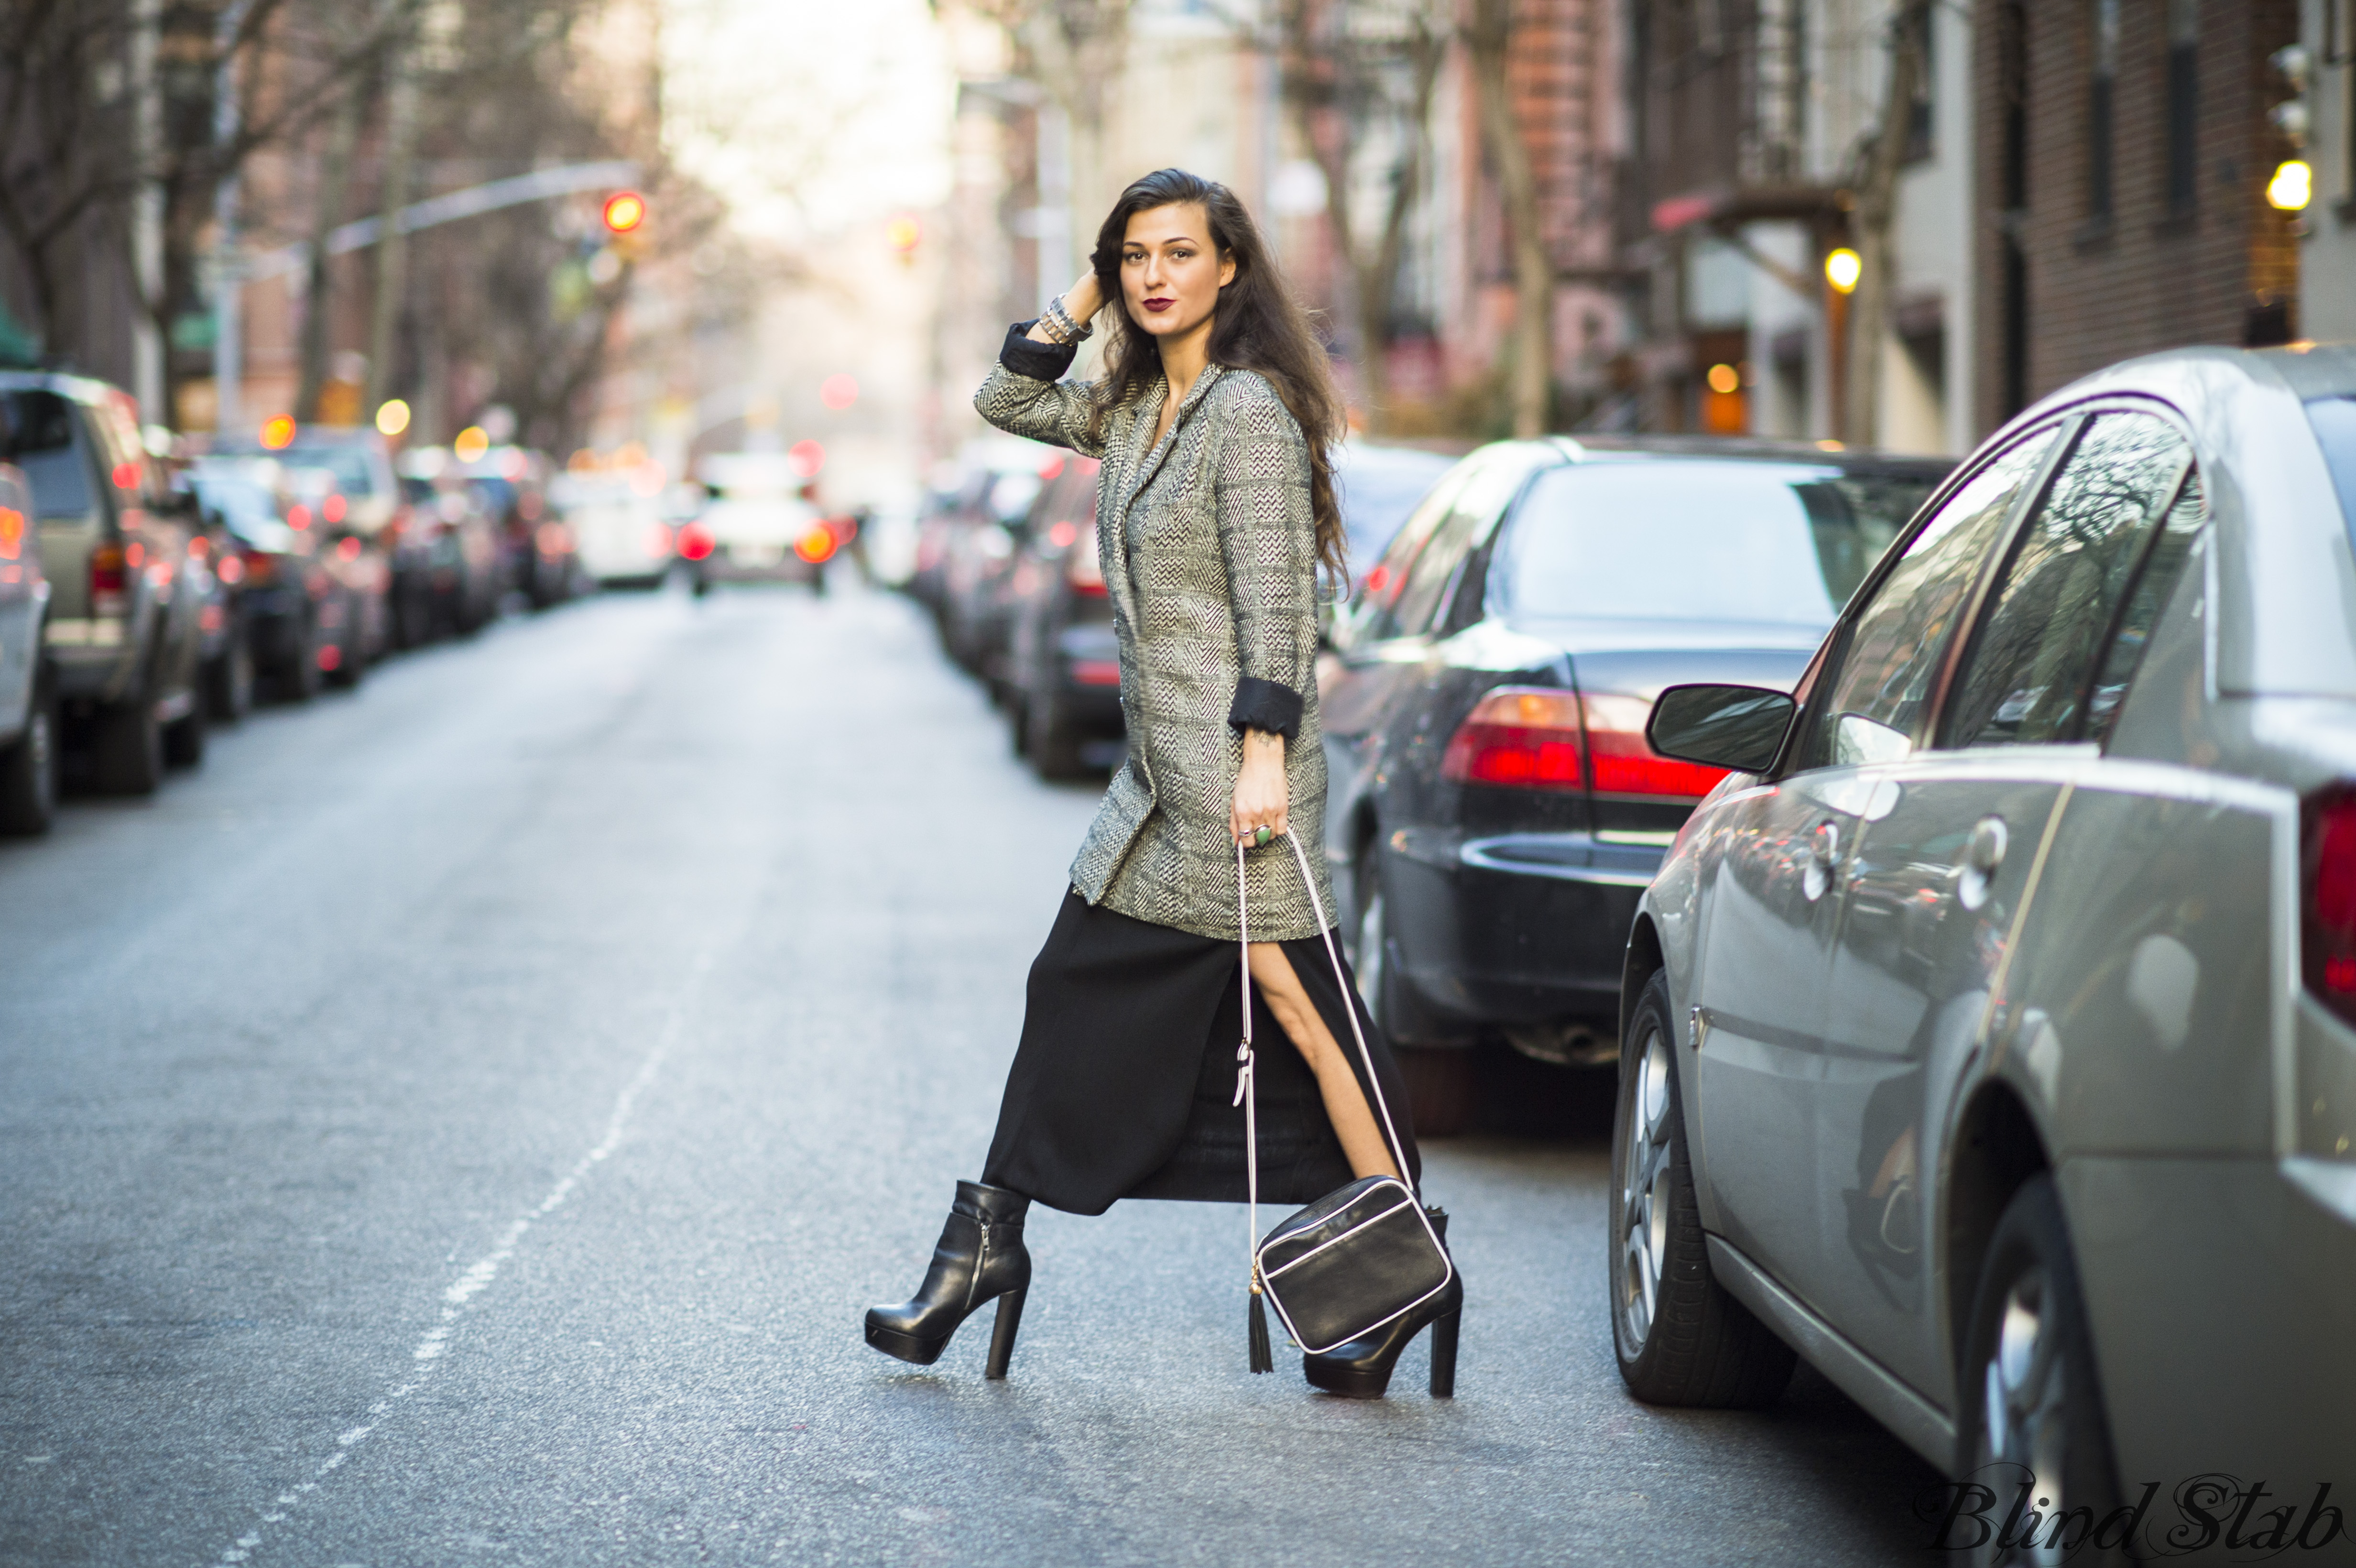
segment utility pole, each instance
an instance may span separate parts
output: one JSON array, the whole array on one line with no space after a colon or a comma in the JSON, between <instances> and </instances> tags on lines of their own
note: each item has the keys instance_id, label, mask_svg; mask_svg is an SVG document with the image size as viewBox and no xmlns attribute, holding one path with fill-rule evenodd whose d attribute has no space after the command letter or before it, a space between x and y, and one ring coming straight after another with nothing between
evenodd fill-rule
<instances>
[{"instance_id":1,"label":"utility pole","mask_svg":"<svg viewBox=\"0 0 2356 1568\"><path fill-rule=\"evenodd\" d=\"M418 92L416 39L405 34L391 40L389 55L381 233L361 419L366 423L390 394L397 334L406 287L406 231L397 219L408 202L414 151ZM420 432L430 440L434 432Z\"/></svg>"}]
</instances>

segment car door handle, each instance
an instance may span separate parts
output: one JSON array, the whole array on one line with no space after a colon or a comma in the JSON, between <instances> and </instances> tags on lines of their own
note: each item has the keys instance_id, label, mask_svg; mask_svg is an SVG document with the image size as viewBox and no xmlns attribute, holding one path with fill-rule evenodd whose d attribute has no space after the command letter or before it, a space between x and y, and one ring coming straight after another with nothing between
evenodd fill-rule
<instances>
[{"instance_id":1,"label":"car door handle","mask_svg":"<svg viewBox=\"0 0 2356 1568\"><path fill-rule=\"evenodd\" d=\"M1986 902L1992 890L1993 879L2002 863L2008 847L2008 830L2001 816L1987 816L1975 824L1965 849L1964 863L1955 885L1957 900L1967 910L1977 910Z\"/></svg>"}]
</instances>

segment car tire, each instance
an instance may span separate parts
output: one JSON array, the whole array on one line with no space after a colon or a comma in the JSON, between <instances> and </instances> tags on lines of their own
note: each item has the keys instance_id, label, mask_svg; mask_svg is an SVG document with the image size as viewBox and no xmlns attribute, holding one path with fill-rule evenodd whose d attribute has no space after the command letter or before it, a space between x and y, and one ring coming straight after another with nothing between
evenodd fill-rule
<instances>
[{"instance_id":1,"label":"car tire","mask_svg":"<svg viewBox=\"0 0 2356 1568\"><path fill-rule=\"evenodd\" d=\"M357 598L348 598L337 644L338 656L336 669L325 674L326 684L340 689L355 688L361 683L367 666L361 621L361 606Z\"/></svg>"},{"instance_id":2,"label":"car tire","mask_svg":"<svg viewBox=\"0 0 2356 1568\"><path fill-rule=\"evenodd\" d=\"M2058 1193L2050 1176L2040 1173L2023 1184L2008 1201L1991 1238L1976 1292L1962 1365L1958 1446L1963 1474L2009 1499L2019 1483L1993 1471L2017 1470L2019 1480L2034 1480L2039 1510L2049 1520L2083 1508L2098 1526L2119 1508L2119 1489L2084 1305ZM2020 1555L1993 1539L1963 1554L1973 1566L2013 1563L2119 1564L2128 1561L2122 1549L2091 1538L2072 1550L2051 1541Z\"/></svg>"},{"instance_id":3,"label":"car tire","mask_svg":"<svg viewBox=\"0 0 2356 1568\"><path fill-rule=\"evenodd\" d=\"M251 710L253 699L254 666L251 648L241 625L232 631L226 652L207 665L205 674L205 704L210 720L223 724L237 725Z\"/></svg>"},{"instance_id":4,"label":"car tire","mask_svg":"<svg viewBox=\"0 0 2356 1568\"><path fill-rule=\"evenodd\" d=\"M306 613L294 640L294 647L278 672L280 699L294 703L307 703L318 694L323 679L317 658L321 641L316 609Z\"/></svg>"},{"instance_id":5,"label":"car tire","mask_svg":"<svg viewBox=\"0 0 2356 1568\"><path fill-rule=\"evenodd\" d=\"M1613 1140L1608 1254L1611 1311L1616 1361L1630 1392L1647 1403L1721 1408L1763 1406L1781 1397L1795 1367L1795 1352L1714 1279L1699 1215L1686 1133L1665 974L1656 973L1644 988L1623 1041Z\"/></svg>"},{"instance_id":6,"label":"car tire","mask_svg":"<svg viewBox=\"0 0 2356 1568\"><path fill-rule=\"evenodd\" d=\"M1464 1134L1477 1123L1481 1099L1475 1053L1469 1044L1433 1047L1401 1044L1395 1036L1400 1013L1390 963L1390 937L1379 873L1378 843L1370 842L1363 848L1352 871L1353 898L1356 907L1347 945L1362 1004L1379 1029L1391 1040L1393 1055L1408 1094L1412 1120L1418 1137L1447 1137Z\"/></svg>"},{"instance_id":7,"label":"car tire","mask_svg":"<svg viewBox=\"0 0 2356 1568\"><path fill-rule=\"evenodd\" d=\"M1022 704L1026 732L1025 748L1039 777L1051 781L1064 781L1078 777L1085 771L1080 753L1081 738L1060 712L1061 705L1051 696Z\"/></svg>"},{"instance_id":8,"label":"car tire","mask_svg":"<svg viewBox=\"0 0 2356 1568\"><path fill-rule=\"evenodd\" d=\"M142 795L152 794L160 786L165 768L163 727L155 714L154 699L144 683L128 701L101 709L91 728L91 781L98 792L112 795Z\"/></svg>"},{"instance_id":9,"label":"car tire","mask_svg":"<svg viewBox=\"0 0 2356 1568\"><path fill-rule=\"evenodd\" d=\"M199 689L190 690L188 711L164 727L163 740L166 761L172 767L191 768L200 766L204 759L208 741L207 707L199 680Z\"/></svg>"},{"instance_id":10,"label":"car tire","mask_svg":"<svg viewBox=\"0 0 2356 1568\"><path fill-rule=\"evenodd\" d=\"M59 790L59 713L53 683L45 671L36 681L25 731L0 753L0 837L37 837L48 833L53 824Z\"/></svg>"}]
</instances>

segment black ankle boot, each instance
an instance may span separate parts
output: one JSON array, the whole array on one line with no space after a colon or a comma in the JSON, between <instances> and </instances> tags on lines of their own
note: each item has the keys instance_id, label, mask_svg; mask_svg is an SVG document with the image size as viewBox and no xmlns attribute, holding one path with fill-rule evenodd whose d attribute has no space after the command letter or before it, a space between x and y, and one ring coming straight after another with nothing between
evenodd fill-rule
<instances>
[{"instance_id":1,"label":"black ankle boot","mask_svg":"<svg viewBox=\"0 0 2356 1568\"><path fill-rule=\"evenodd\" d=\"M879 1351L920 1366L937 1361L963 1319L992 1299L1001 1300L985 1377L999 1380L1006 1375L1029 1283L1031 1265L1022 1232L1030 1200L1010 1190L959 1180L957 1195L921 1289L910 1302L871 1307L865 1318L865 1341Z\"/></svg>"},{"instance_id":2,"label":"black ankle boot","mask_svg":"<svg viewBox=\"0 0 2356 1568\"><path fill-rule=\"evenodd\" d=\"M1371 1399L1383 1398L1398 1359L1415 1336L1429 1325L1435 1325L1430 1357L1430 1393L1436 1398L1452 1398L1462 1297L1462 1275L1452 1275L1447 1285L1432 1298L1365 1337L1322 1354L1304 1354L1303 1373L1313 1387L1345 1397ZM1444 1245L1447 1223L1445 1211L1431 1211L1431 1218Z\"/></svg>"}]
</instances>

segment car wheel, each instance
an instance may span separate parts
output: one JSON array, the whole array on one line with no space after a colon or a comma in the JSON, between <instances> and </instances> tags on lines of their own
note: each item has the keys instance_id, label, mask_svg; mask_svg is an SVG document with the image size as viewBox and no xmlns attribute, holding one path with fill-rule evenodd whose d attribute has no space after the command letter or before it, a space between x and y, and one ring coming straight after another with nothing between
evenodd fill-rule
<instances>
[{"instance_id":1,"label":"car wheel","mask_svg":"<svg viewBox=\"0 0 2356 1568\"><path fill-rule=\"evenodd\" d=\"M1795 1364L1795 1353L1714 1279L1697 1208L1676 1063L1665 975L1656 973L1644 990L1623 1043L1613 1138L1613 1181L1610 1200L1611 1302L1616 1360L1623 1381L1637 1398L1650 1403L1712 1407L1756 1406L1773 1403L1786 1387Z\"/></svg>"},{"instance_id":2,"label":"car wheel","mask_svg":"<svg viewBox=\"0 0 2356 1568\"><path fill-rule=\"evenodd\" d=\"M208 738L206 704L201 689L189 691L188 711L164 728L164 750L167 763L174 767L192 768L203 763Z\"/></svg>"},{"instance_id":3,"label":"car wheel","mask_svg":"<svg viewBox=\"0 0 2356 1568\"><path fill-rule=\"evenodd\" d=\"M25 731L0 754L0 836L34 837L48 833L53 822L59 785L59 707L51 682L46 674L37 678Z\"/></svg>"},{"instance_id":4,"label":"car wheel","mask_svg":"<svg viewBox=\"0 0 2356 1568\"><path fill-rule=\"evenodd\" d=\"M92 784L101 793L139 795L153 794L161 784L165 766L163 728L155 714L154 699L144 684L128 701L101 709L92 727Z\"/></svg>"},{"instance_id":5,"label":"car wheel","mask_svg":"<svg viewBox=\"0 0 2356 1568\"><path fill-rule=\"evenodd\" d=\"M1361 852L1351 879L1357 913L1347 945L1360 998L1369 1017L1391 1041L1394 1057L1408 1093L1413 1125L1419 1137L1451 1137L1468 1131L1477 1120L1480 1104L1477 1061L1470 1044L1433 1047L1402 1044L1396 1037L1399 1015L1389 977L1389 933L1376 845L1370 842Z\"/></svg>"},{"instance_id":6,"label":"car wheel","mask_svg":"<svg viewBox=\"0 0 2356 1568\"><path fill-rule=\"evenodd\" d=\"M318 656L322 644L316 611L306 613L293 640L293 648L279 672L280 695L284 700L297 703L307 702L316 696L323 682Z\"/></svg>"},{"instance_id":7,"label":"car wheel","mask_svg":"<svg viewBox=\"0 0 2356 1568\"><path fill-rule=\"evenodd\" d=\"M356 600L348 600L337 645L337 657L334 668L325 674L327 683L338 688L348 689L359 686L366 669L359 603Z\"/></svg>"},{"instance_id":8,"label":"car wheel","mask_svg":"<svg viewBox=\"0 0 2356 1568\"><path fill-rule=\"evenodd\" d=\"M2074 1541L2050 1539L2008 1547L1993 1536L1965 1555L1972 1565L2125 1563L2120 1548L2104 1544L2099 1527L2120 1504L2087 1321L2059 1198L2050 1177L2040 1174L2024 1184L2009 1201L1994 1232L1976 1295L1961 1380L1961 1445L1965 1477L1995 1490L2002 1507L2026 1484L2046 1520L2084 1509L2095 1538Z\"/></svg>"},{"instance_id":9,"label":"car wheel","mask_svg":"<svg viewBox=\"0 0 2356 1568\"><path fill-rule=\"evenodd\" d=\"M1070 723L1064 719L1055 699L1050 697L1023 705L1027 733L1026 749L1035 769L1043 780L1067 780L1079 776L1084 770L1080 752L1080 739Z\"/></svg>"},{"instance_id":10,"label":"car wheel","mask_svg":"<svg viewBox=\"0 0 2356 1568\"><path fill-rule=\"evenodd\" d=\"M227 650L206 667L205 702L211 720L226 724L238 724L252 710L254 668L251 647L241 626L230 635Z\"/></svg>"}]
</instances>

